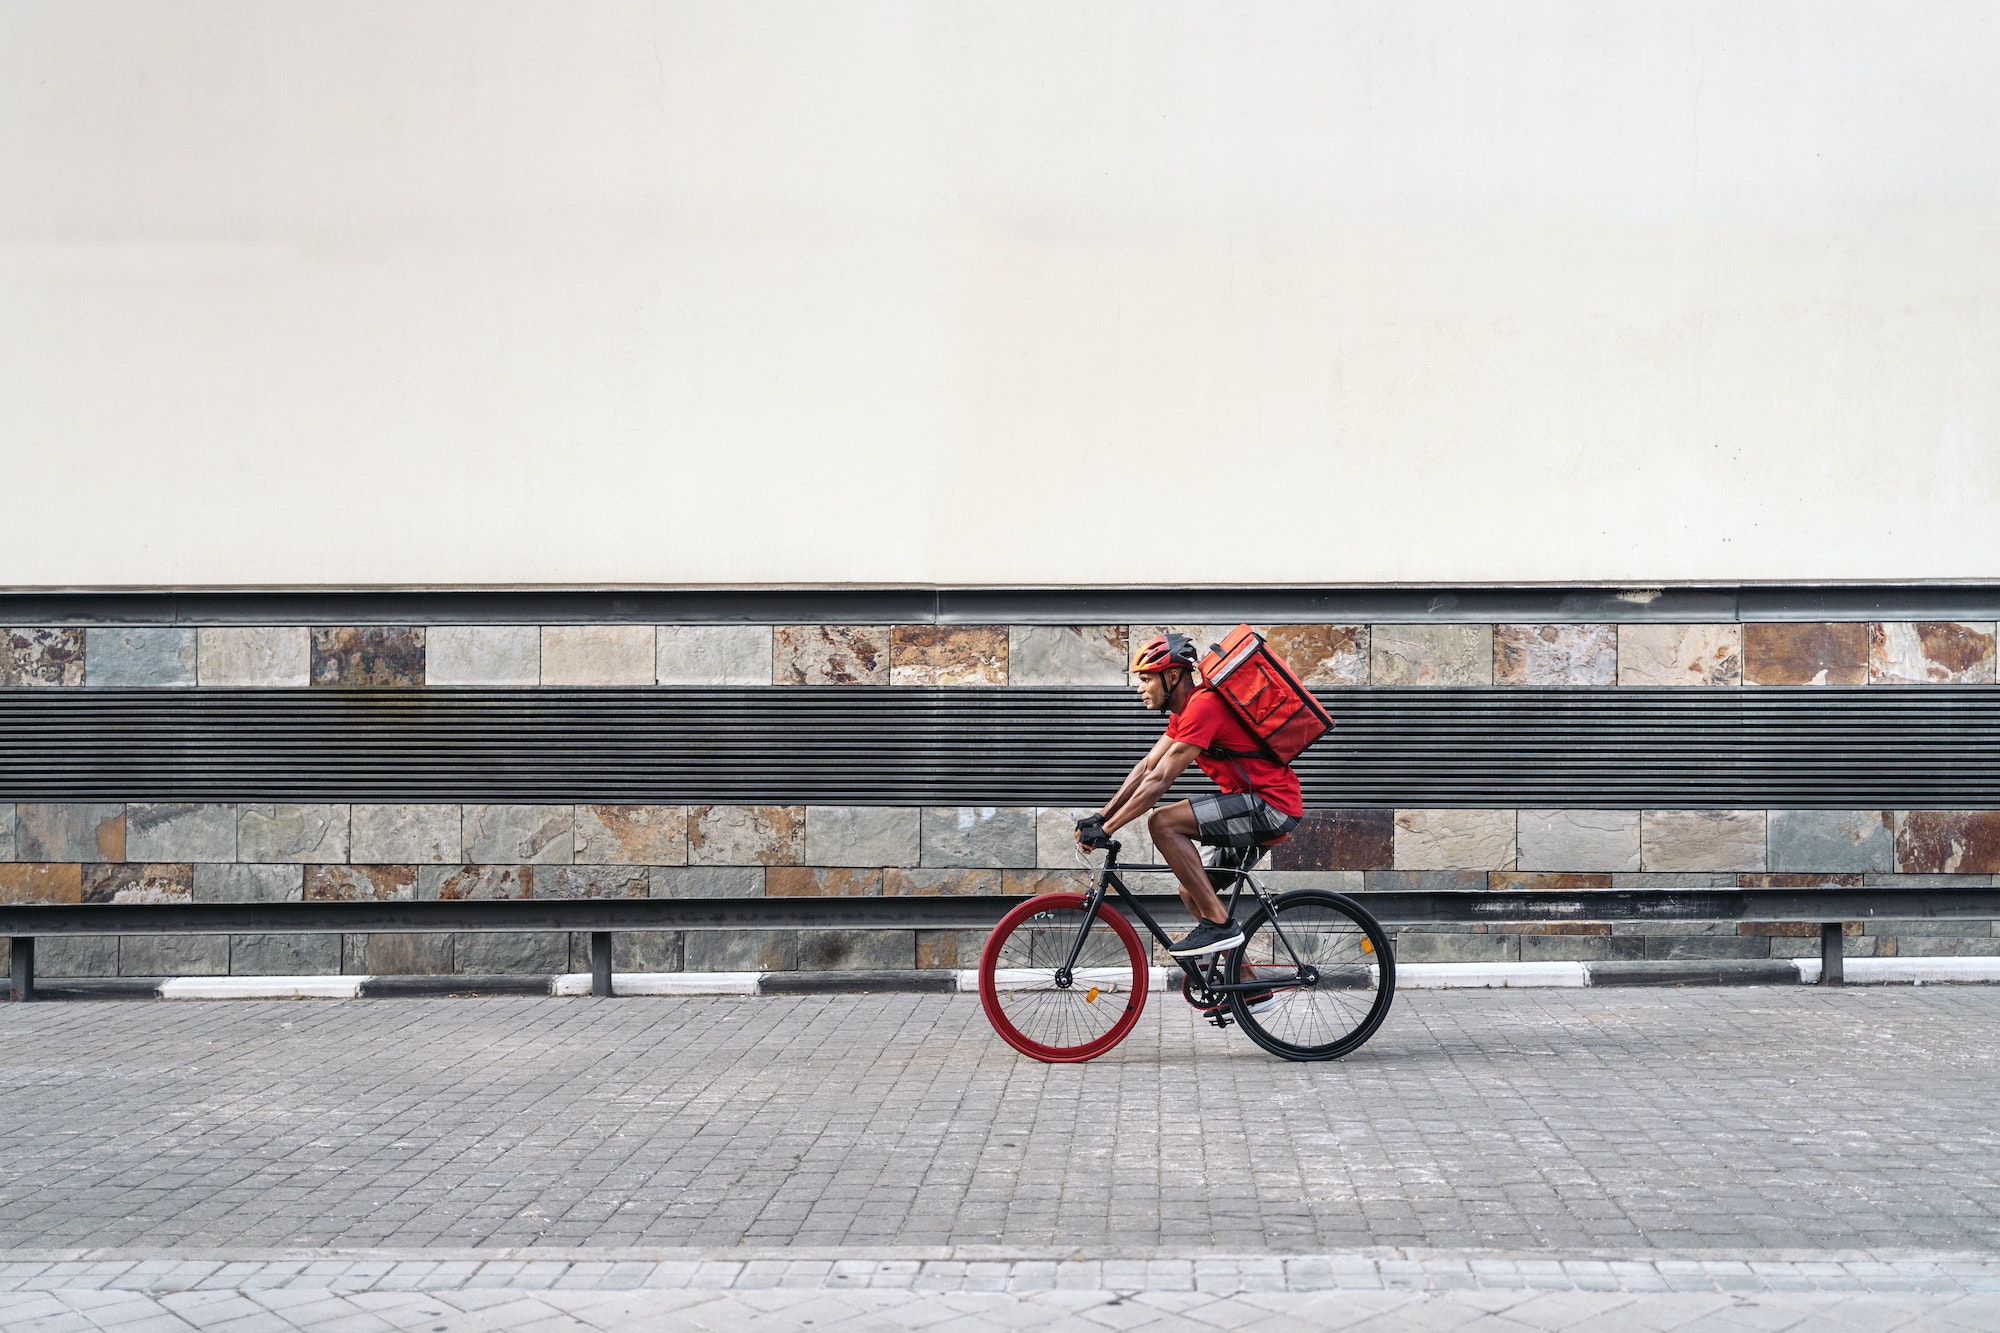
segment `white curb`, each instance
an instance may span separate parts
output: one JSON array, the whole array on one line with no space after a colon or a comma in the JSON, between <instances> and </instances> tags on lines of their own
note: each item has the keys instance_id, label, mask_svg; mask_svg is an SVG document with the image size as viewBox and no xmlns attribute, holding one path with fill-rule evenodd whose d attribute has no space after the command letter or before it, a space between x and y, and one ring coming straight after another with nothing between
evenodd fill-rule
<instances>
[{"instance_id":1,"label":"white curb","mask_svg":"<svg viewBox=\"0 0 2000 1333\"><path fill-rule=\"evenodd\" d=\"M218 976L170 978L161 983L157 992L162 999L204 1000L245 999L304 999L308 998L353 999L359 997L363 983L370 979L362 976Z\"/></svg>"},{"instance_id":2,"label":"white curb","mask_svg":"<svg viewBox=\"0 0 2000 1333\"><path fill-rule=\"evenodd\" d=\"M761 972L694 972L690 973L613 973L613 995L622 996L731 995L754 995L759 993ZM555 996L589 996L592 992L592 973L571 973L553 977L550 993Z\"/></svg>"},{"instance_id":3,"label":"white curb","mask_svg":"<svg viewBox=\"0 0 2000 1333\"><path fill-rule=\"evenodd\" d=\"M1178 985L1177 980L1169 980L1182 975L1179 968L1152 967L1149 976L1149 989L1157 991L1168 989L1170 985ZM957 989L962 993L977 993L979 989L979 975L977 969L962 969L957 971Z\"/></svg>"},{"instance_id":4,"label":"white curb","mask_svg":"<svg viewBox=\"0 0 2000 1333\"><path fill-rule=\"evenodd\" d=\"M1519 963L1409 963L1396 965L1397 989L1518 988L1580 988L1590 984L1585 963L1552 961Z\"/></svg>"},{"instance_id":5,"label":"white curb","mask_svg":"<svg viewBox=\"0 0 2000 1333\"><path fill-rule=\"evenodd\" d=\"M1937 956L1933 957L1849 957L1842 960L1843 981L1850 984L1886 984L1924 982L1947 983L2000 983L2000 957L1974 956ZM1821 974L1821 959L1812 957L1791 959L1804 984L1817 984Z\"/></svg>"}]
</instances>

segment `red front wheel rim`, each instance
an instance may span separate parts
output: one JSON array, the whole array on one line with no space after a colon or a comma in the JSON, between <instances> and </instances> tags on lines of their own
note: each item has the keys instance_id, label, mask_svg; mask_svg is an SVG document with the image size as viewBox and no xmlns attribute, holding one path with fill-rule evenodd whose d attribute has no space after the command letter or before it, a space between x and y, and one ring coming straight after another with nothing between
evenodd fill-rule
<instances>
[{"instance_id":1,"label":"red front wheel rim","mask_svg":"<svg viewBox=\"0 0 2000 1333\"><path fill-rule=\"evenodd\" d=\"M1011 910L994 929L981 956L979 978L982 1005L995 1031L1014 1049L1037 1060L1053 1063L1083 1062L1107 1051L1128 1035L1143 1010L1150 973L1141 939L1121 914L1103 907L1093 922L1071 987L1057 987L1054 977L1081 925L1086 898L1076 893L1043 895L1023 902Z\"/></svg>"}]
</instances>

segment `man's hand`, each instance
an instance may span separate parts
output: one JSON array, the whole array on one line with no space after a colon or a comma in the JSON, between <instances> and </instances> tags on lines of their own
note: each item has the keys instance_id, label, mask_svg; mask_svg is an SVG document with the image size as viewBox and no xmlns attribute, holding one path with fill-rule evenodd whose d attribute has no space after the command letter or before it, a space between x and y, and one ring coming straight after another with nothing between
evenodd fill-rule
<instances>
[{"instance_id":1,"label":"man's hand","mask_svg":"<svg viewBox=\"0 0 2000 1333\"><path fill-rule=\"evenodd\" d=\"M1076 821L1075 837L1079 848L1087 852L1109 846L1110 838L1104 827L1104 815L1100 812Z\"/></svg>"}]
</instances>

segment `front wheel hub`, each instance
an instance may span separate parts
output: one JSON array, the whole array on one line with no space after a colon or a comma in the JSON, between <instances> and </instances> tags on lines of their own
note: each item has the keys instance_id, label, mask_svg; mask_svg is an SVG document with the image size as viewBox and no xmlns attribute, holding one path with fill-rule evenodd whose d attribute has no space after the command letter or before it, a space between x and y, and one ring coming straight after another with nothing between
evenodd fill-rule
<instances>
[{"instance_id":1,"label":"front wheel hub","mask_svg":"<svg viewBox=\"0 0 2000 1333\"><path fill-rule=\"evenodd\" d=\"M1055 975L1055 986L1060 989L1070 989L1073 985L1073 974L1068 968L1058 969Z\"/></svg>"}]
</instances>

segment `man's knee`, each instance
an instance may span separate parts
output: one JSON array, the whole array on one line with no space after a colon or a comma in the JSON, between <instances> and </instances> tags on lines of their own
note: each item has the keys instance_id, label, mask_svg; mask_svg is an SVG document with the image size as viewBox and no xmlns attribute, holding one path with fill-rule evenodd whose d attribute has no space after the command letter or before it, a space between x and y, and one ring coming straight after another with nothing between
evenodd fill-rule
<instances>
[{"instance_id":1,"label":"man's knee","mask_svg":"<svg viewBox=\"0 0 2000 1333\"><path fill-rule=\"evenodd\" d=\"M1148 818L1148 830L1157 843L1163 835L1171 835L1192 838L1197 830L1189 803L1182 801L1170 806L1156 808Z\"/></svg>"}]
</instances>

